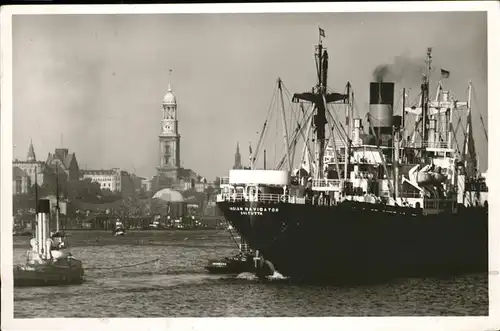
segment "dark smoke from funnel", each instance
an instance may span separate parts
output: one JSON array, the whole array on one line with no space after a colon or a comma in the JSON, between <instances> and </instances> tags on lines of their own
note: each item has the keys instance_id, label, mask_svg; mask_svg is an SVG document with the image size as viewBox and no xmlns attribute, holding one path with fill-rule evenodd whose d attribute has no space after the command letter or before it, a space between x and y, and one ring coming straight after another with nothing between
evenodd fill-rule
<instances>
[{"instance_id":1,"label":"dark smoke from funnel","mask_svg":"<svg viewBox=\"0 0 500 331\"><path fill-rule=\"evenodd\" d=\"M399 83L410 86L415 85L419 85L425 69L425 58L422 57L418 58L411 58L407 52L395 57L393 64L380 64L372 72L374 82L392 82Z\"/></svg>"},{"instance_id":2,"label":"dark smoke from funnel","mask_svg":"<svg viewBox=\"0 0 500 331\"><path fill-rule=\"evenodd\" d=\"M373 73L373 78L375 82L384 82L385 77L389 74L389 69L388 65L384 64L376 67Z\"/></svg>"}]
</instances>

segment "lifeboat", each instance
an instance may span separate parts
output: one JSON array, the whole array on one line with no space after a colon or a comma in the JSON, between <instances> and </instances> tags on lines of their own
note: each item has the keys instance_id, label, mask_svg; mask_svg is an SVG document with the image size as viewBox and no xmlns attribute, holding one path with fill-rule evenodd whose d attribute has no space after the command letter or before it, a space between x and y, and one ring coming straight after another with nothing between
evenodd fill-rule
<instances>
[{"instance_id":1,"label":"lifeboat","mask_svg":"<svg viewBox=\"0 0 500 331\"><path fill-rule=\"evenodd\" d=\"M373 204L377 203L377 197L375 195L371 194L367 194L362 198L364 198L364 202L368 203L372 203Z\"/></svg>"},{"instance_id":2,"label":"lifeboat","mask_svg":"<svg viewBox=\"0 0 500 331\"><path fill-rule=\"evenodd\" d=\"M430 183L434 182L434 177L431 173L425 172L418 172L417 175L417 184L422 185L430 184Z\"/></svg>"},{"instance_id":3,"label":"lifeboat","mask_svg":"<svg viewBox=\"0 0 500 331\"><path fill-rule=\"evenodd\" d=\"M446 176L444 174L436 172L437 173L433 173L432 176L435 182L437 183L441 183L445 181L446 180Z\"/></svg>"}]
</instances>

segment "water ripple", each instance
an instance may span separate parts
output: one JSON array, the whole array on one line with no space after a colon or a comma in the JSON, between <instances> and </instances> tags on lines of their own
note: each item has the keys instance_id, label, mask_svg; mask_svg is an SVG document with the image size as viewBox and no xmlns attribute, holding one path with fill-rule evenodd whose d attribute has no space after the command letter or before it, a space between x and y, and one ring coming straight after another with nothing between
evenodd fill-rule
<instances>
[{"instance_id":1,"label":"water ripple","mask_svg":"<svg viewBox=\"0 0 500 331\"><path fill-rule=\"evenodd\" d=\"M107 232L72 232L72 253L83 261L86 268L86 280L84 284L75 286L28 288L15 288L14 318L45 317L147 317L284 316L397 316L442 315L453 316L474 315L483 316L488 314L488 275L471 275L451 278L401 279L384 284L340 287L334 286L296 285L284 281L262 283L253 277L208 275L203 268L208 259L234 254L234 243L228 234L222 231L150 231L130 233L123 237L113 237ZM22 263L27 246L27 238L14 238L14 263ZM136 264L158 258L158 262L141 265Z\"/></svg>"}]
</instances>

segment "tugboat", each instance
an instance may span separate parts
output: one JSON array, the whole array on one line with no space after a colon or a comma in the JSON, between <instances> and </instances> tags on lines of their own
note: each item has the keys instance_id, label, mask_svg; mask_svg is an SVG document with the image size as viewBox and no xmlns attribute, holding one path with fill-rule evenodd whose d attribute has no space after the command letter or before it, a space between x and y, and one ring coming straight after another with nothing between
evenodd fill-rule
<instances>
[{"instance_id":1,"label":"tugboat","mask_svg":"<svg viewBox=\"0 0 500 331\"><path fill-rule=\"evenodd\" d=\"M252 250L248 246L240 236L239 252L235 255L230 257L226 257L221 259L215 259L209 260L207 265L205 267L209 273L214 274L239 274L243 272L255 272L255 257ZM231 231L232 227L228 227L228 231L230 231L232 237L236 244L236 239L233 235Z\"/></svg>"},{"instance_id":2,"label":"tugboat","mask_svg":"<svg viewBox=\"0 0 500 331\"><path fill-rule=\"evenodd\" d=\"M13 267L14 287L29 286L40 286L78 284L82 283L84 272L82 264L80 260L74 258L68 250L64 234L58 231L49 237L49 224L50 202L46 199L40 199L38 203L37 209L35 237L30 240L31 248L27 253L27 262L23 265Z\"/></svg>"},{"instance_id":3,"label":"tugboat","mask_svg":"<svg viewBox=\"0 0 500 331\"><path fill-rule=\"evenodd\" d=\"M126 234L124 226L122 222L118 219L115 224L115 227L113 231L114 236L121 236Z\"/></svg>"},{"instance_id":4,"label":"tugboat","mask_svg":"<svg viewBox=\"0 0 500 331\"><path fill-rule=\"evenodd\" d=\"M321 43L325 32L320 28L320 39L315 51L317 84L309 91L294 94L291 101L301 107L286 115L283 97L283 82L278 78L274 102L281 114L285 154L274 168L268 169L257 169L256 164L269 123L270 111L254 154L250 148L250 169L233 169L217 197L217 204L224 216L252 248L264 269L262 274L272 274L276 271L292 279L307 280L370 280L379 275L381 279L488 271L488 213L487 188L479 176L473 136L471 103L472 85L470 81L467 102L459 101L438 82L434 101L431 96L430 84L432 49L428 49L417 102L410 103L403 88L401 114L394 114L394 82L387 82L381 70L374 70L374 80L370 85L366 122L369 129L366 134L363 129L363 119L355 117L352 87L348 81L344 93L332 92L328 85L328 53ZM462 112L467 114L463 145L457 141L456 134ZM298 170L294 170L295 148L299 139L305 142ZM346 108L345 123L334 110L333 103ZM441 79L448 79L449 72L441 68ZM286 118L298 121L297 125L288 124ZM292 133L286 128L296 128Z\"/></svg>"},{"instance_id":5,"label":"tugboat","mask_svg":"<svg viewBox=\"0 0 500 331\"><path fill-rule=\"evenodd\" d=\"M240 252L236 255L231 257L226 257L222 259L213 260L209 260L208 264L205 267L209 273L214 274L239 274L243 272L255 272L255 270L253 258L253 254Z\"/></svg>"}]
</instances>

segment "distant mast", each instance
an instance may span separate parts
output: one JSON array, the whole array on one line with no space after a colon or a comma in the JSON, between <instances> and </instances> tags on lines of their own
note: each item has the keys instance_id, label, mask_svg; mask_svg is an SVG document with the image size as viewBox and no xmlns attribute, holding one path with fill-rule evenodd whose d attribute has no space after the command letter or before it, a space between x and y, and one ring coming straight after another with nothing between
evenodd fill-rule
<instances>
[{"instance_id":1,"label":"distant mast","mask_svg":"<svg viewBox=\"0 0 500 331\"><path fill-rule=\"evenodd\" d=\"M56 233L59 232L60 226L60 215L59 196L59 191L58 170L58 166L56 163Z\"/></svg>"},{"instance_id":2,"label":"distant mast","mask_svg":"<svg viewBox=\"0 0 500 331\"><path fill-rule=\"evenodd\" d=\"M35 222L33 223L32 230L35 230L34 233L36 238L36 227L38 214L38 184L37 180L38 174L38 169L35 165Z\"/></svg>"},{"instance_id":3,"label":"distant mast","mask_svg":"<svg viewBox=\"0 0 500 331\"><path fill-rule=\"evenodd\" d=\"M422 92L422 139L425 145L428 141L428 135L429 111L429 78L431 70L432 57L431 54L433 49L429 47L427 50L426 65L426 72L423 76L421 88Z\"/></svg>"}]
</instances>

